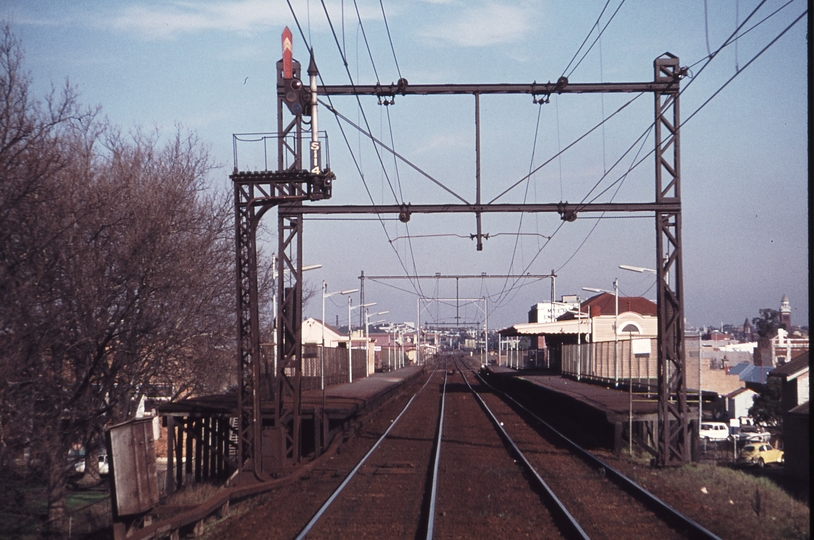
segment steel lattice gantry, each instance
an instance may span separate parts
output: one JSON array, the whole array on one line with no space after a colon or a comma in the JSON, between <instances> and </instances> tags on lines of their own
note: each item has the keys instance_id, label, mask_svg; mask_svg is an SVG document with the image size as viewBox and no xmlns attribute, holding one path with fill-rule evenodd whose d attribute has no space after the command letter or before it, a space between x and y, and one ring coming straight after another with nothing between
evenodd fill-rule
<instances>
[{"instance_id":1,"label":"steel lattice gantry","mask_svg":"<svg viewBox=\"0 0 814 540\"><path fill-rule=\"evenodd\" d=\"M322 95L372 95L391 105L396 95L439 95L466 94L475 95L476 116L480 94L526 94L534 97L534 103L546 103L552 93L613 93L652 92L655 97L655 136L656 190L655 201L639 203L596 203L580 204L556 203L534 204L436 204L327 206L323 205L279 209L280 215L327 214L397 214L402 221L410 219L411 214L432 213L472 213L479 219L480 214L494 212L558 212L563 220L571 221L580 213L653 211L656 218L657 246L656 262L659 329L658 345L659 423L657 464L661 466L679 465L688 462L691 456L684 348L681 230L679 107L680 81L686 74L686 68L680 67L678 58L668 53L654 60L655 81L634 83L570 83L563 77L555 83L536 84L410 85L403 79L392 85L319 86L318 93ZM476 159L479 164L480 157L476 147Z\"/></svg>"},{"instance_id":2,"label":"steel lattice gantry","mask_svg":"<svg viewBox=\"0 0 814 540\"><path fill-rule=\"evenodd\" d=\"M679 465L689 461L691 448L688 421L688 410L684 345L683 282L681 236L681 210L660 209L656 211L657 253L659 257L657 264L658 346L659 424L657 466ZM656 203L680 203L680 141L679 92L656 92L655 99ZM680 71L678 59L670 54L655 60L655 81L671 81L678 79Z\"/></svg>"},{"instance_id":3,"label":"steel lattice gantry","mask_svg":"<svg viewBox=\"0 0 814 540\"><path fill-rule=\"evenodd\" d=\"M392 86L317 86L312 75L312 102L316 107L316 95L375 95L388 101L396 95L473 94L477 102L479 94L530 94L540 104L552 93L652 92L655 96L656 201L647 203L529 204L433 204L374 206L302 205L304 201L330 198L332 172L312 166L311 171L302 169L302 113L308 114L307 108L292 107L291 98L297 99L290 77L284 77L283 61L278 62L278 167L276 172L235 172L231 177L235 186L237 262L239 355L239 470L263 479L277 468L299 461L301 337L302 218L304 214L396 214L403 219L414 213L473 212L477 217L487 212L558 212L564 220L572 221L581 212L630 212L653 211L656 217L659 338L658 356L659 384L659 424L657 465L678 465L689 461L690 447L683 338L683 323L679 127L679 89L684 70L675 56L667 54L654 60L655 81L647 83L572 84L562 77L556 84L506 85L431 85L411 86L404 80ZM255 231L262 214L271 207L278 208L278 297L277 362L273 422L264 429L260 401L260 352ZM283 121L285 104L294 117L287 125ZM299 64L293 61L293 77L299 81ZM308 75L317 72L312 60Z\"/></svg>"}]
</instances>

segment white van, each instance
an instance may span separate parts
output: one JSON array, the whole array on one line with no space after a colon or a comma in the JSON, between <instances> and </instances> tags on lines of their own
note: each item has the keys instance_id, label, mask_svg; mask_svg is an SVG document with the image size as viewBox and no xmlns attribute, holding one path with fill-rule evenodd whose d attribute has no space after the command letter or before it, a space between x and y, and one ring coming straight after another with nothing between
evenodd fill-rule
<instances>
[{"instance_id":1,"label":"white van","mask_svg":"<svg viewBox=\"0 0 814 540\"><path fill-rule=\"evenodd\" d=\"M701 440L714 441L721 441L726 440L729 436L729 429L728 425L722 422L702 422L699 432L699 437Z\"/></svg>"}]
</instances>

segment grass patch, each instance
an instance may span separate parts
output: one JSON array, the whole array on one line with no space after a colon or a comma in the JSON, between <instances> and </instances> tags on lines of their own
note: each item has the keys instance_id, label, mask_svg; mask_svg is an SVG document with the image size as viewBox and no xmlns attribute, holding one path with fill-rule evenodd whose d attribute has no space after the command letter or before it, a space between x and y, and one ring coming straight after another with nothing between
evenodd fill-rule
<instances>
[{"instance_id":1,"label":"grass patch","mask_svg":"<svg viewBox=\"0 0 814 540\"><path fill-rule=\"evenodd\" d=\"M222 491L225 487L202 483L193 486L189 486L167 497L167 506L193 506L201 504L205 502Z\"/></svg>"},{"instance_id":2,"label":"grass patch","mask_svg":"<svg viewBox=\"0 0 814 540\"><path fill-rule=\"evenodd\" d=\"M603 456L612 466L616 467L671 506L722 538L777 538L810 539L810 510L808 505L796 499L769 477L753 475L743 470L706 463L698 463L672 468L653 469L646 461L625 458L619 459ZM782 470L771 471L778 477L782 476Z\"/></svg>"}]
</instances>

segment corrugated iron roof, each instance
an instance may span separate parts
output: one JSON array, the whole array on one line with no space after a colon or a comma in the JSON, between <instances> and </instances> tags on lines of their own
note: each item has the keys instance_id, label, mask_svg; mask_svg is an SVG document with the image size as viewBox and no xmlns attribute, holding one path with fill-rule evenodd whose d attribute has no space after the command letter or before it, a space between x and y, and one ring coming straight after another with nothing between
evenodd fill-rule
<instances>
[{"instance_id":1,"label":"corrugated iron roof","mask_svg":"<svg viewBox=\"0 0 814 540\"><path fill-rule=\"evenodd\" d=\"M576 334L580 332L580 324L582 334L590 332L590 321L586 318L580 322L578 319L558 321L546 323L529 323L517 324L499 331L500 335L507 336L531 335L550 334Z\"/></svg>"},{"instance_id":2,"label":"corrugated iron roof","mask_svg":"<svg viewBox=\"0 0 814 540\"><path fill-rule=\"evenodd\" d=\"M741 362L743 363L739 363L729 369L729 374L736 375L740 375L744 370L752 365L752 364Z\"/></svg>"},{"instance_id":3,"label":"corrugated iron roof","mask_svg":"<svg viewBox=\"0 0 814 540\"><path fill-rule=\"evenodd\" d=\"M766 384L768 374L775 368L766 366L760 366L748 365L739 375L739 380L753 383Z\"/></svg>"}]
</instances>

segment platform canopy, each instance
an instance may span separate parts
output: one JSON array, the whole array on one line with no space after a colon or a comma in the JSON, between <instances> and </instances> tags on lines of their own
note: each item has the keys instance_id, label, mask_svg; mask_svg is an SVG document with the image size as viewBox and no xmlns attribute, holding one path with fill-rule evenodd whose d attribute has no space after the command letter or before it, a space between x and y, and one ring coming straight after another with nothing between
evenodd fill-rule
<instances>
[{"instance_id":1,"label":"platform canopy","mask_svg":"<svg viewBox=\"0 0 814 540\"><path fill-rule=\"evenodd\" d=\"M512 337L530 335L571 334L575 335L579 333L586 334L591 333L590 321L587 317L583 319L561 320L545 323L523 323L514 325L503 329L499 331L500 335L504 337Z\"/></svg>"}]
</instances>

